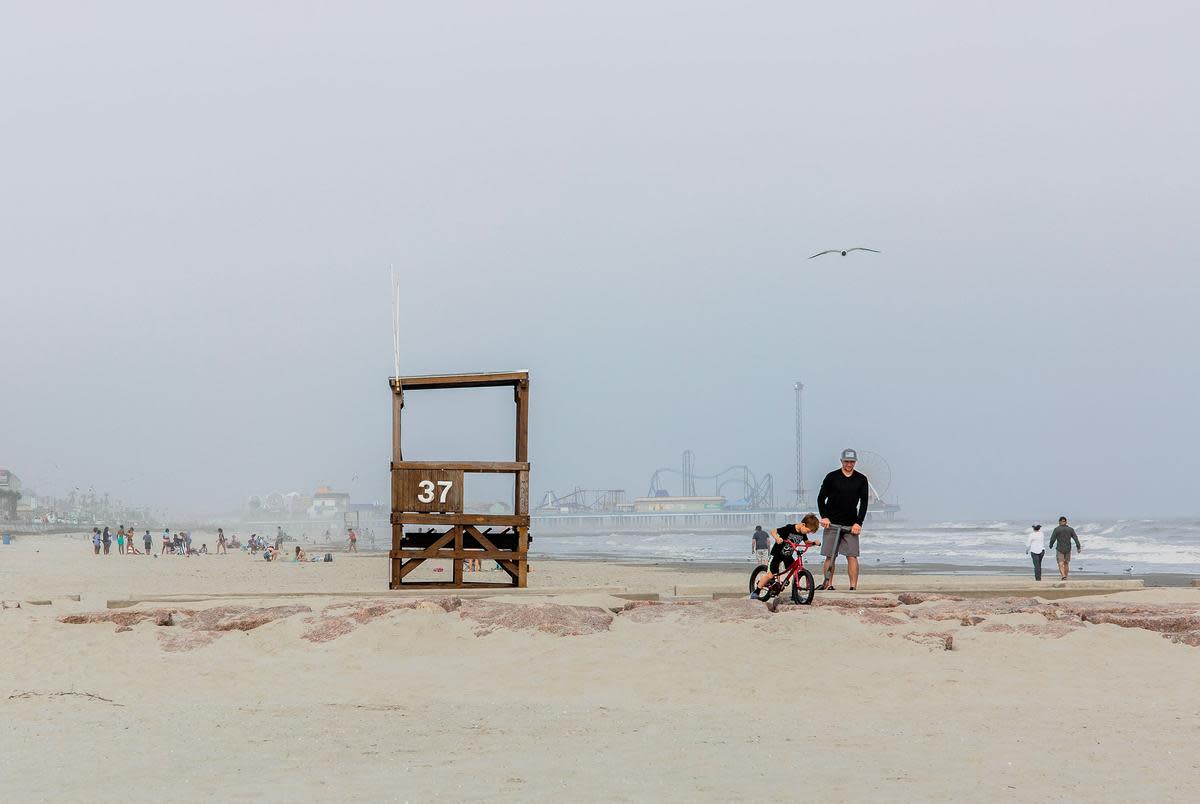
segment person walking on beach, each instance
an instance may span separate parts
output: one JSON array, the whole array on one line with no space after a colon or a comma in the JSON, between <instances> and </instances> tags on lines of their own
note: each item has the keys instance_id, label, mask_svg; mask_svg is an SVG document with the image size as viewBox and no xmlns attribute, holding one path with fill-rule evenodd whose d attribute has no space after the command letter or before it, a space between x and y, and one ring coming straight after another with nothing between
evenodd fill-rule
<instances>
[{"instance_id":1,"label":"person walking on beach","mask_svg":"<svg viewBox=\"0 0 1200 804\"><path fill-rule=\"evenodd\" d=\"M357 552L357 535L353 527L348 527L348 552Z\"/></svg>"},{"instance_id":2,"label":"person walking on beach","mask_svg":"<svg viewBox=\"0 0 1200 804\"><path fill-rule=\"evenodd\" d=\"M98 527L94 527L93 531L92 540L95 555L99 555L101 548L101 535Z\"/></svg>"},{"instance_id":3,"label":"person walking on beach","mask_svg":"<svg viewBox=\"0 0 1200 804\"><path fill-rule=\"evenodd\" d=\"M112 539L108 526L105 526L101 536L103 548L103 554L107 556L110 552L110 547Z\"/></svg>"},{"instance_id":4,"label":"person walking on beach","mask_svg":"<svg viewBox=\"0 0 1200 804\"><path fill-rule=\"evenodd\" d=\"M818 589L834 591L833 580L838 555L845 556L851 591L857 589L859 573L859 539L869 502L869 482L865 475L856 471L857 454L854 449L846 448L841 455L841 468L828 473L822 482L817 500L822 525L825 529L820 553L825 557L822 582Z\"/></svg>"},{"instance_id":5,"label":"person walking on beach","mask_svg":"<svg viewBox=\"0 0 1200 804\"><path fill-rule=\"evenodd\" d=\"M222 528L218 528L217 549L217 554L227 554L227 540Z\"/></svg>"},{"instance_id":6,"label":"person walking on beach","mask_svg":"<svg viewBox=\"0 0 1200 804\"><path fill-rule=\"evenodd\" d=\"M146 530L143 539L145 554L149 556L152 554L152 550L153 538L149 530Z\"/></svg>"},{"instance_id":7,"label":"person walking on beach","mask_svg":"<svg viewBox=\"0 0 1200 804\"><path fill-rule=\"evenodd\" d=\"M123 555L125 552L125 530L122 524L118 529L116 541L117 541L118 553Z\"/></svg>"},{"instance_id":8,"label":"person walking on beach","mask_svg":"<svg viewBox=\"0 0 1200 804\"><path fill-rule=\"evenodd\" d=\"M1076 533L1068 524L1066 516L1060 516L1058 525L1051 534L1049 545L1056 548L1056 556L1061 578L1064 582L1068 577L1071 558L1071 541L1073 540L1077 549L1082 553L1082 548Z\"/></svg>"},{"instance_id":9,"label":"person walking on beach","mask_svg":"<svg viewBox=\"0 0 1200 804\"><path fill-rule=\"evenodd\" d=\"M761 525L756 525L756 529L752 535L752 554L759 565L767 564L770 546L770 537L768 533L762 529Z\"/></svg>"},{"instance_id":10,"label":"person walking on beach","mask_svg":"<svg viewBox=\"0 0 1200 804\"><path fill-rule=\"evenodd\" d=\"M1038 581L1042 580L1042 562L1045 552L1044 535L1041 531L1041 524L1033 524L1032 531L1027 540L1027 552L1031 557L1034 569L1035 580Z\"/></svg>"},{"instance_id":11,"label":"person walking on beach","mask_svg":"<svg viewBox=\"0 0 1200 804\"><path fill-rule=\"evenodd\" d=\"M172 541L169 528L165 528L163 533L161 554L167 554L172 545Z\"/></svg>"}]
</instances>

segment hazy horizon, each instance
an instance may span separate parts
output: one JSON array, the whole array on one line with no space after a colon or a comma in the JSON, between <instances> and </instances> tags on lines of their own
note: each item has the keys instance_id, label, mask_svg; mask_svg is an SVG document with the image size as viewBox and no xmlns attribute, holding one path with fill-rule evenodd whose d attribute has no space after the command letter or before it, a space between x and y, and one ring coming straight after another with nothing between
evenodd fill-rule
<instances>
[{"instance_id":1,"label":"hazy horizon","mask_svg":"<svg viewBox=\"0 0 1200 804\"><path fill-rule=\"evenodd\" d=\"M363 501L387 501L392 357L389 265L403 276L402 374L530 369L532 496L584 486L645 494L653 472L693 449L701 475L740 463L773 476L778 503L793 489L793 381L806 384L806 487L813 489L846 445L886 456L905 515L918 519L1181 517L1198 514L1182 462L1200 453L1195 316L1200 114L1193 103L1195 5L866 3L807 8L775 2L737 9L718 3L367 5L325 8L217 3L191 9L143 3L12 8L0 37L0 64L10 79L0 129L6 180L0 194L4 379L0 400L0 463L42 494L85 487L180 513L237 510L249 495L333 485ZM510 457L512 394L410 394L405 443L409 458ZM810 259L810 253L853 245L883 251Z\"/></svg>"}]
</instances>

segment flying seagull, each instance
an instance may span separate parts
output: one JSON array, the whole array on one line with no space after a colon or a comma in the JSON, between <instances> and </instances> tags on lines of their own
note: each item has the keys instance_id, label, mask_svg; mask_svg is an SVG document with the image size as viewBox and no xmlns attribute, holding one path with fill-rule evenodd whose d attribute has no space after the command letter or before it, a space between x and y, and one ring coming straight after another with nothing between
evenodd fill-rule
<instances>
[{"instance_id":1,"label":"flying seagull","mask_svg":"<svg viewBox=\"0 0 1200 804\"><path fill-rule=\"evenodd\" d=\"M823 251L817 254L812 255L809 259L810 259L828 254L839 254L844 257L850 252L857 251L865 251L875 253L883 253L877 250L863 247L855 247L844 250L835 249Z\"/></svg>"}]
</instances>

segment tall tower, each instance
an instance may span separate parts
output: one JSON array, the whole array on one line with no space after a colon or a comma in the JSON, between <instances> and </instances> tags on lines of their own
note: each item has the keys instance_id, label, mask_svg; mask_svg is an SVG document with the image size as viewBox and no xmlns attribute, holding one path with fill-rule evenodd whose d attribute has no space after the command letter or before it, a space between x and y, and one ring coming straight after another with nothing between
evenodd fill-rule
<instances>
[{"instance_id":1,"label":"tall tower","mask_svg":"<svg viewBox=\"0 0 1200 804\"><path fill-rule=\"evenodd\" d=\"M797 380L794 384L795 398L795 475L796 479L795 494L795 506L799 508L804 506L806 495L803 483L803 430L802 401L803 383Z\"/></svg>"}]
</instances>

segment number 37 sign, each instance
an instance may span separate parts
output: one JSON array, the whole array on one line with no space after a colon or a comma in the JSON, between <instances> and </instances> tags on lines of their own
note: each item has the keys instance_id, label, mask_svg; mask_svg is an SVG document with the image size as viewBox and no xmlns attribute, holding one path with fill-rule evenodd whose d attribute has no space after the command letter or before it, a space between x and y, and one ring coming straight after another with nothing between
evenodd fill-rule
<instances>
[{"instance_id":1,"label":"number 37 sign","mask_svg":"<svg viewBox=\"0 0 1200 804\"><path fill-rule=\"evenodd\" d=\"M399 511L461 513L463 509L463 471L407 469L395 472L393 491L393 508Z\"/></svg>"}]
</instances>

